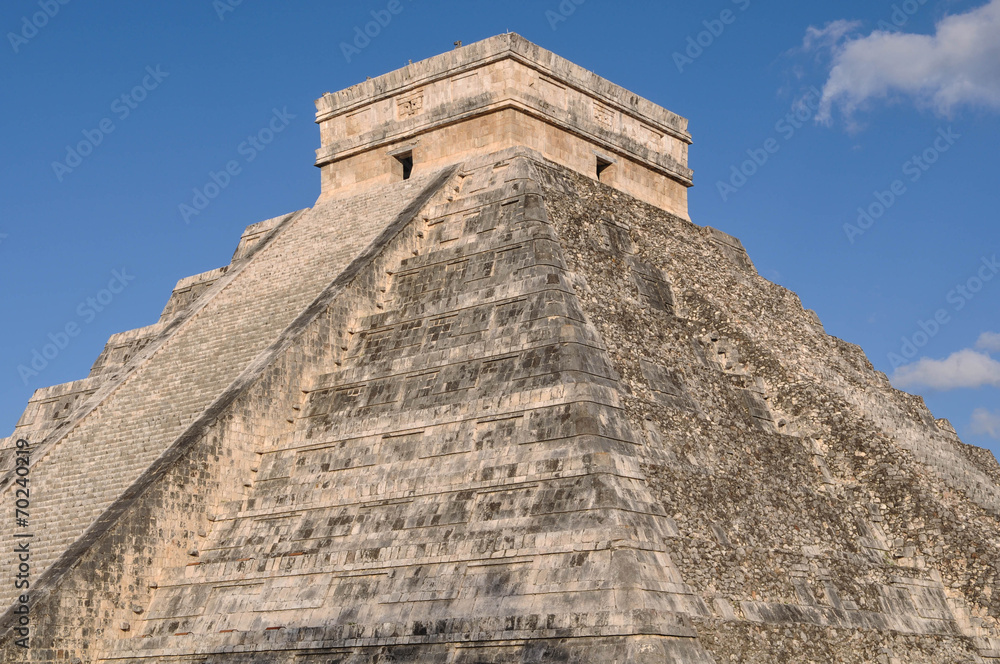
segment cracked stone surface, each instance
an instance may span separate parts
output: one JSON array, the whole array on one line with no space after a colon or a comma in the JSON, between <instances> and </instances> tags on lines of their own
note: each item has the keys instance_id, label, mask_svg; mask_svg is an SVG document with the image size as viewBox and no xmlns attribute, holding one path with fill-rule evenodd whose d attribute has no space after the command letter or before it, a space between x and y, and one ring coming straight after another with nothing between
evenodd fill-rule
<instances>
[{"instance_id":1,"label":"cracked stone surface","mask_svg":"<svg viewBox=\"0 0 1000 664\"><path fill-rule=\"evenodd\" d=\"M157 324L113 336L86 379L37 391L11 437L0 443L0 489L11 502L14 441L32 440L38 536L33 554L32 647L16 647L13 608L1 619L2 661L143 663L580 662L770 663L779 662L923 663L1000 661L999 602L994 596L1000 541L1000 467L989 452L962 443L949 423L934 418L919 398L894 390L857 347L828 335L795 294L760 277L738 239L690 221L528 146L461 154L451 163L415 169L412 179L325 191L315 207L248 226L228 266L179 281ZM406 123L419 106L406 90ZM12 575L14 560L5 555L0 574ZM4 585L0 598L10 607L14 590Z\"/></svg>"}]
</instances>

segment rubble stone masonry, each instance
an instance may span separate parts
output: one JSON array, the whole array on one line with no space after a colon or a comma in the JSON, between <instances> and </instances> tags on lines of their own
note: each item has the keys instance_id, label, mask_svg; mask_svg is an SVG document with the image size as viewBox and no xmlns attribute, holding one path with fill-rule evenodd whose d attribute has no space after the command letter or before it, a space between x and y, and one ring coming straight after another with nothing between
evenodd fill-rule
<instances>
[{"instance_id":1,"label":"rubble stone masonry","mask_svg":"<svg viewBox=\"0 0 1000 664\"><path fill-rule=\"evenodd\" d=\"M830 336L794 294L758 276L739 239L687 219L687 121L509 33L407 67L317 101L323 190L315 207L248 226L229 265L179 282L157 323L112 337L87 378L36 392L12 435L0 442L0 492L13 515L17 439L31 440L32 532L31 647L17 645L17 590L1 584L0 659L5 662L223 664L602 662L673 663L872 662L902 664L1000 661L1000 602L994 597L1000 540L1000 467L989 452L966 445L916 397L894 390L858 347ZM0 578L14 579L13 526L5 525Z\"/></svg>"}]
</instances>

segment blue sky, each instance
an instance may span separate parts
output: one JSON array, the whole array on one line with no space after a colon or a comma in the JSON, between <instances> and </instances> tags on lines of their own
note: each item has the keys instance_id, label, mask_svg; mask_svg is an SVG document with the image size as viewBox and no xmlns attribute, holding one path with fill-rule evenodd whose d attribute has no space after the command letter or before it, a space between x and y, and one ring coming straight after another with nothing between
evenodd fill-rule
<instances>
[{"instance_id":1,"label":"blue sky","mask_svg":"<svg viewBox=\"0 0 1000 664\"><path fill-rule=\"evenodd\" d=\"M168 3L67 0L9 0L0 7L2 93L0 119L0 271L5 322L0 331L0 429L10 431L34 389L84 377L110 334L154 323L177 279L227 264L245 225L313 204L319 192L319 174L312 164L320 133L313 120L315 98L406 64L500 32L512 31L690 119L695 186L690 192L691 217L741 237L761 274L797 292L806 306L818 312L828 332L862 346L876 367L892 375L896 384L923 395L936 416L950 418L965 441L998 450L1000 432L1000 283L991 266L999 253L997 156L1000 121L1000 1L915 0L765 3L761 0L714 0L710 2L427 2L403 0L370 43L355 51L341 47L391 2L180 0ZM180 209L231 160L239 160L240 169L199 214L185 218ZM65 345L35 376L18 372L52 339ZM273 122L282 128L266 146L246 139Z\"/></svg>"}]
</instances>

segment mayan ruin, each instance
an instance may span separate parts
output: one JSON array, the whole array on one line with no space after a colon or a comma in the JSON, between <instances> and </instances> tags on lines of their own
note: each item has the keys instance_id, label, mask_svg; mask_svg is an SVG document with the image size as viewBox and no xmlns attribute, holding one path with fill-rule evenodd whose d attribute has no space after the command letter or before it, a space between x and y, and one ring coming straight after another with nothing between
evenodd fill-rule
<instances>
[{"instance_id":1,"label":"mayan ruin","mask_svg":"<svg viewBox=\"0 0 1000 664\"><path fill-rule=\"evenodd\" d=\"M811 662L938 664L1000 662L1000 596L993 597L1000 557L1000 466L989 451L963 443L948 420L934 418L922 398L894 389L858 346L830 335L794 293L760 276L740 240L689 216L688 120L511 32L424 59L317 99L319 197L311 208L248 224L228 265L178 281L157 322L111 336L86 378L37 390L0 449L0 490L11 515L30 472L32 531L18 550L9 531L2 560L0 661L63 664L488 664L556 662L701 664ZM25 593L31 593L31 649L17 644ZM16 588L20 551L30 551L31 588Z\"/></svg>"}]
</instances>

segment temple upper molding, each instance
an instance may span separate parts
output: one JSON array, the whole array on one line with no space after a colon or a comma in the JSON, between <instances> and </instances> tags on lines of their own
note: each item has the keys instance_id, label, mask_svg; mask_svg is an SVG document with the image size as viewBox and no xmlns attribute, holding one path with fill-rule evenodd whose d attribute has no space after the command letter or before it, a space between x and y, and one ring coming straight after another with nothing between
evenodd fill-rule
<instances>
[{"instance_id":1,"label":"temple upper molding","mask_svg":"<svg viewBox=\"0 0 1000 664\"><path fill-rule=\"evenodd\" d=\"M322 130L316 165L323 170L323 195L355 185L381 183L404 176L403 158L417 170L462 161L466 157L518 145L530 147L553 161L603 181L680 216L687 216L686 188L692 185L692 170L687 166L690 141L687 120L514 34L499 35L405 67L316 100L316 120Z\"/></svg>"}]
</instances>

